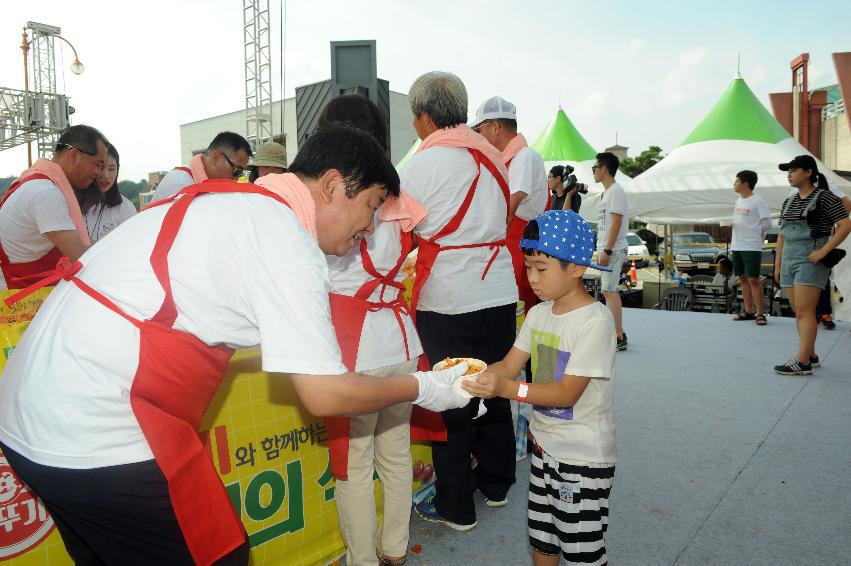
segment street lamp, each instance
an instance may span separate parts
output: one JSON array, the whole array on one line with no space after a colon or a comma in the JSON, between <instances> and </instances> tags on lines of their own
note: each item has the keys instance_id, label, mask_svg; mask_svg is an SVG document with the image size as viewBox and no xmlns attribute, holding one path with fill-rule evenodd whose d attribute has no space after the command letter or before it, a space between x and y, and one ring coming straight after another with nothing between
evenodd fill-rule
<instances>
[{"instance_id":1,"label":"street lamp","mask_svg":"<svg viewBox=\"0 0 851 566\"><path fill-rule=\"evenodd\" d=\"M71 48L74 55L74 60L70 67L71 72L76 75L83 74L85 67L80 61L75 48L67 39L60 35L61 28L29 21L23 29L21 48L23 53L24 65L24 91L29 92L29 80L28 57L31 45L39 36L59 38ZM55 76L50 76L46 90L55 95ZM27 142L28 164L32 166L32 157L31 142ZM36 60L35 72L40 74L40 61ZM44 90L37 76L35 88ZM51 59L49 66L50 73L53 73L53 63ZM28 38L27 29L33 31L32 38ZM53 54L52 46L49 51L52 60ZM40 53L37 48L36 53Z\"/></svg>"}]
</instances>

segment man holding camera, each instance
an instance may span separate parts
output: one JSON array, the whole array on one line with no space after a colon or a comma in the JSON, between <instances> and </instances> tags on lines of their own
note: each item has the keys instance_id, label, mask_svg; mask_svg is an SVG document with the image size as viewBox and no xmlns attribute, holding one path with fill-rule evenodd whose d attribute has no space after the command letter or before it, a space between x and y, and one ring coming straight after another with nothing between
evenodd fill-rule
<instances>
[{"instance_id":1,"label":"man holding camera","mask_svg":"<svg viewBox=\"0 0 851 566\"><path fill-rule=\"evenodd\" d=\"M626 237L629 223L629 210L625 191L614 179L619 166L619 158L610 152L603 152L596 155L596 164L592 167L595 181L604 185L598 223L597 250L598 256L597 263L604 267L611 267L611 272L601 272L601 290L614 319L617 338L617 351L627 350L627 337L623 330L622 319L622 304L618 289L622 266L627 257L628 245Z\"/></svg>"},{"instance_id":2,"label":"man holding camera","mask_svg":"<svg viewBox=\"0 0 851 566\"><path fill-rule=\"evenodd\" d=\"M526 312L536 303L536 298L527 279L523 254L520 248L520 241L524 230L529 220L543 213L548 207L549 194L546 171L542 157L535 151L529 147L524 136L517 131L516 106L497 95L485 101L478 109L474 120L470 127L487 139L489 143L502 152L502 156L509 174L510 201L506 242L512 258L518 290Z\"/></svg>"}]
</instances>

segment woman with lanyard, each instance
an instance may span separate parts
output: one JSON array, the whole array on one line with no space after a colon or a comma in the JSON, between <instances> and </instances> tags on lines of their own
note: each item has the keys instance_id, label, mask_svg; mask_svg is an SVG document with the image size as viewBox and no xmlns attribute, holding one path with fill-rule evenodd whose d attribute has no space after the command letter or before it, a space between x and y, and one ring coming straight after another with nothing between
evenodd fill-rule
<instances>
[{"instance_id":1,"label":"woman with lanyard","mask_svg":"<svg viewBox=\"0 0 851 566\"><path fill-rule=\"evenodd\" d=\"M425 210L408 195L402 191L398 198L389 198L376 213L374 232L342 257L328 255L332 318L345 365L351 370L381 377L415 372L422 347L403 296L401 266L412 247L412 230L426 215ZM355 566L396 566L405 563L409 534L412 468L410 444L411 403L400 403L370 414L347 418L327 418L332 471L337 479L335 497L341 532L347 547L346 563ZM331 100L322 111L317 122L317 130L335 122L349 123L371 134L388 150L388 134L386 121L378 107L367 98L359 95L345 95ZM383 495L383 520L379 536L374 497L374 470L380 476Z\"/></svg>"},{"instance_id":2,"label":"woman with lanyard","mask_svg":"<svg viewBox=\"0 0 851 566\"><path fill-rule=\"evenodd\" d=\"M118 177L120 165L119 155L114 145L110 144L107 147L107 155L102 172L96 183L90 189L76 192L88 233L92 243L95 243L137 213L133 203L119 192Z\"/></svg>"},{"instance_id":3,"label":"woman with lanyard","mask_svg":"<svg viewBox=\"0 0 851 566\"><path fill-rule=\"evenodd\" d=\"M551 210L572 210L578 214L581 204L581 197L578 192L579 185L577 184L569 191L565 190L564 183L566 177L571 174L573 170L570 166L557 165L552 167L547 177L548 187L552 195L551 202Z\"/></svg>"},{"instance_id":4,"label":"woman with lanyard","mask_svg":"<svg viewBox=\"0 0 851 566\"><path fill-rule=\"evenodd\" d=\"M828 185L826 177L818 171L815 159L809 155L796 156L791 162L778 165L780 170L787 171L789 184L797 189L797 193L786 199L782 205L774 278L786 290L795 313L799 342L797 355L784 364L779 365L774 368L777 373L785 375L811 375L813 367L819 367L820 361L815 352L815 344L818 325L815 315L815 311L819 296L826 284L830 269L837 261L842 252L836 249L845 239L851 229L851 220L840 199L827 190Z\"/></svg>"}]
</instances>

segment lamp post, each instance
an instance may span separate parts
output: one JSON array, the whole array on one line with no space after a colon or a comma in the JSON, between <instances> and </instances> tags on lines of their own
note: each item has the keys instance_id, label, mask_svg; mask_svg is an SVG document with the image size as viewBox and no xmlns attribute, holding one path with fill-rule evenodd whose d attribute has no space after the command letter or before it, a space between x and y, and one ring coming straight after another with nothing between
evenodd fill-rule
<instances>
[{"instance_id":1,"label":"lamp post","mask_svg":"<svg viewBox=\"0 0 851 566\"><path fill-rule=\"evenodd\" d=\"M61 31L59 27L28 21L27 26L23 28L21 48L23 53L24 67L24 91L29 93L29 73L28 58L32 43L38 39L52 40L54 38L59 38L71 48L74 55L74 60L70 67L71 72L76 75L83 74L85 67L80 61L75 48L67 39L60 35ZM36 76L35 86L37 90L51 94L56 94L55 81L54 56L52 41L42 47L37 44L34 59L34 72ZM27 142L28 164L32 166L32 154L31 141ZM47 85L45 89L42 80L46 78ZM32 37L28 37L28 30L32 30Z\"/></svg>"}]
</instances>

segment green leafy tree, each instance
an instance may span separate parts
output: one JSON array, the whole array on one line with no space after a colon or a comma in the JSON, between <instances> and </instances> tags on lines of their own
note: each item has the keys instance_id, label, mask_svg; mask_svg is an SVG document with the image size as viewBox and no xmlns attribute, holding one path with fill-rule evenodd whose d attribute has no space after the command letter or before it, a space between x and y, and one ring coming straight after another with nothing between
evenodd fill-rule
<instances>
[{"instance_id":1,"label":"green leafy tree","mask_svg":"<svg viewBox=\"0 0 851 566\"><path fill-rule=\"evenodd\" d=\"M0 177L0 193L4 193L11 185L15 181L17 177Z\"/></svg>"},{"instance_id":2,"label":"green leafy tree","mask_svg":"<svg viewBox=\"0 0 851 566\"><path fill-rule=\"evenodd\" d=\"M628 157L621 161L620 170L633 178L649 169L661 160L664 156L661 147L657 146L651 146L646 150L642 151L638 156L634 158Z\"/></svg>"},{"instance_id":3,"label":"green leafy tree","mask_svg":"<svg viewBox=\"0 0 851 566\"><path fill-rule=\"evenodd\" d=\"M137 182L125 180L119 181L119 191L132 202L138 211L139 208L139 195L145 188L147 184L147 180L143 179Z\"/></svg>"}]
</instances>

